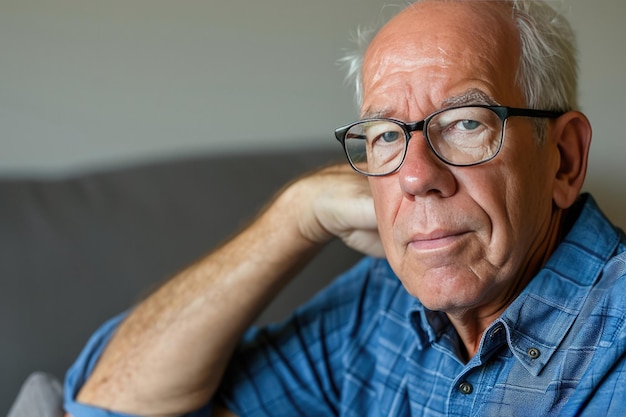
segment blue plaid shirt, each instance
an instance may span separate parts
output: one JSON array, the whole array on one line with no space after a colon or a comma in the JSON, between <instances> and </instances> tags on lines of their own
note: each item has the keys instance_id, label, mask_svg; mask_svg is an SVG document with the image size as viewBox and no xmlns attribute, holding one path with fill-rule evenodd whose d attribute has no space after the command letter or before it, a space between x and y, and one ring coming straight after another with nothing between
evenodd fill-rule
<instances>
[{"instance_id":1,"label":"blue plaid shirt","mask_svg":"<svg viewBox=\"0 0 626 417\"><path fill-rule=\"evenodd\" d=\"M502 315L485 331L477 354L467 364L460 360L461 343L445 314L427 310L405 290L385 260L367 258L298 310L283 324L250 330L245 336L228 370L218 397L239 416L514 416L626 416L626 238L605 219L588 195L578 220L546 265ZM77 417L114 415L75 403L72 398L93 366L115 325L110 323L97 333L69 373L66 382L66 408Z\"/></svg>"}]
</instances>

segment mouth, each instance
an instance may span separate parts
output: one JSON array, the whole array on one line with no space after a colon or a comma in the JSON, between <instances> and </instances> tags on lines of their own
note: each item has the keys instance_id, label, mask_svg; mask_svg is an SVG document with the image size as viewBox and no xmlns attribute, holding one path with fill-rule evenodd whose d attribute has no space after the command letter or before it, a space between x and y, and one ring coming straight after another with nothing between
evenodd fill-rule
<instances>
[{"instance_id":1,"label":"mouth","mask_svg":"<svg viewBox=\"0 0 626 417\"><path fill-rule=\"evenodd\" d=\"M446 249L460 241L468 232L464 231L436 231L426 234L420 234L415 236L408 242L408 246L412 249L418 251L432 251Z\"/></svg>"}]
</instances>

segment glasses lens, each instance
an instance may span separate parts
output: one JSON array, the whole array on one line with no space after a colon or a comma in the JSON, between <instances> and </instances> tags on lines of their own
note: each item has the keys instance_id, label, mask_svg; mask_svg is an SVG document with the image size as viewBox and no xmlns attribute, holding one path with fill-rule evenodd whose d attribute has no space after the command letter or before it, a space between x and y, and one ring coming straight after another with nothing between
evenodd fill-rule
<instances>
[{"instance_id":1,"label":"glasses lens","mask_svg":"<svg viewBox=\"0 0 626 417\"><path fill-rule=\"evenodd\" d=\"M459 165L470 165L486 161L494 157L499 151L502 140L503 122L495 112L487 108L477 107L461 107L463 108L450 109L437 114L428 122L427 133L429 141L434 151L444 160L449 163Z\"/></svg>"},{"instance_id":2,"label":"glasses lens","mask_svg":"<svg viewBox=\"0 0 626 417\"><path fill-rule=\"evenodd\" d=\"M400 166L404 157L406 145L406 138L404 130L396 123L386 120L371 120L355 124L346 132L345 145L346 152L353 166L362 173L376 175L383 175L394 171Z\"/></svg>"}]
</instances>

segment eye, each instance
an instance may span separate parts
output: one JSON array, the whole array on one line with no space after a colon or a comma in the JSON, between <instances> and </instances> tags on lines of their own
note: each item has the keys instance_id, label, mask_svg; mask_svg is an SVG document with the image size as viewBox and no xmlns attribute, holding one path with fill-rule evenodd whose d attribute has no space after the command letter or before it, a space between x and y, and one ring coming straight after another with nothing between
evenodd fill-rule
<instances>
[{"instance_id":1,"label":"eye","mask_svg":"<svg viewBox=\"0 0 626 417\"><path fill-rule=\"evenodd\" d=\"M381 120L370 122L360 127L364 132L367 139L371 146L377 146L396 143L404 137L404 134L401 127L392 122Z\"/></svg>"},{"instance_id":2,"label":"eye","mask_svg":"<svg viewBox=\"0 0 626 417\"><path fill-rule=\"evenodd\" d=\"M388 143L394 142L397 141L400 137L400 133L397 131L389 131L382 133L380 136L381 139Z\"/></svg>"},{"instance_id":3,"label":"eye","mask_svg":"<svg viewBox=\"0 0 626 417\"><path fill-rule=\"evenodd\" d=\"M463 120L459 121L455 124L455 128L457 128L461 130L465 130L469 131L470 130L474 130L480 127L481 123L475 120L471 120L467 119L468 120Z\"/></svg>"}]
</instances>

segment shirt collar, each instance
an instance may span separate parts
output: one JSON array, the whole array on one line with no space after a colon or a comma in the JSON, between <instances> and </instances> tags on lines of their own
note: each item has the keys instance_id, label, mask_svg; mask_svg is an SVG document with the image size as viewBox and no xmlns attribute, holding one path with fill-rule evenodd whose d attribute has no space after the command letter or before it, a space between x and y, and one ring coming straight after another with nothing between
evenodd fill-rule
<instances>
[{"instance_id":1,"label":"shirt collar","mask_svg":"<svg viewBox=\"0 0 626 417\"><path fill-rule=\"evenodd\" d=\"M519 296L505 311L499 320L507 328L508 343L514 355L532 375L538 375L552 357L578 315L592 287L599 278L606 263L614 253L620 241L620 235L602 213L591 195L583 195L580 202L583 206L581 213L571 229L544 266Z\"/></svg>"},{"instance_id":2,"label":"shirt collar","mask_svg":"<svg viewBox=\"0 0 626 417\"><path fill-rule=\"evenodd\" d=\"M513 354L532 375L538 375L551 358L579 313L584 300L620 241L620 235L602 213L591 195L585 194L580 199L583 208L574 224L545 265L510 306L505 311L485 332L483 339L499 334L497 339L506 340ZM450 323L445 314L428 310L417 299L409 314L409 320L418 337L417 346L422 349L439 339L445 332L450 331ZM483 340L480 346L490 350L493 345ZM500 332L503 326L507 332Z\"/></svg>"}]
</instances>

